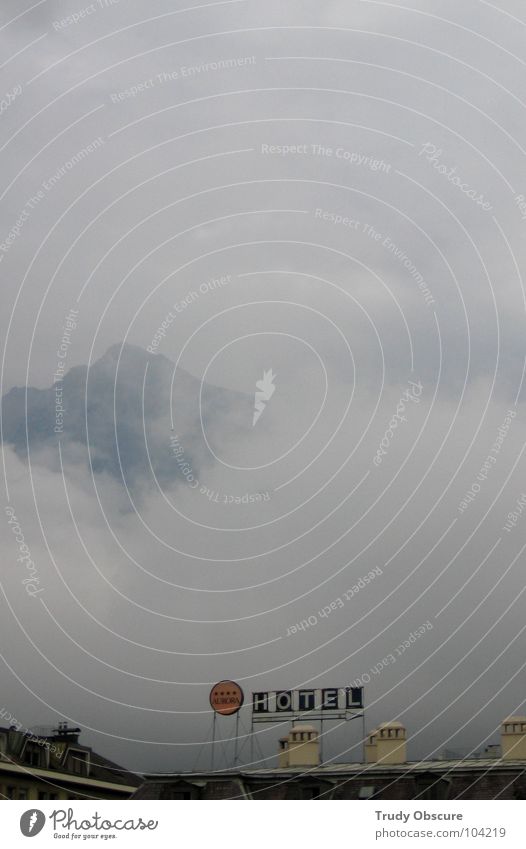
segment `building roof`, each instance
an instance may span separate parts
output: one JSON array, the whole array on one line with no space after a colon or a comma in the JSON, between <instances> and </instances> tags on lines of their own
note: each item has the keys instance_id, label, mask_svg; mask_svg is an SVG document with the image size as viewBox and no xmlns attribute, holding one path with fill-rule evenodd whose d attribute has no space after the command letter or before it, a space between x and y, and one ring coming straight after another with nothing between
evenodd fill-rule
<instances>
[{"instance_id":1,"label":"building roof","mask_svg":"<svg viewBox=\"0 0 526 849\"><path fill-rule=\"evenodd\" d=\"M481 758L445 760L441 759L409 762L399 764L365 763L361 762L349 763L325 763L317 766L277 767L254 769L240 767L219 772L190 772L144 775L145 781L162 782L184 781L223 780L227 778L245 777L258 778L312 775L321 776L355 776L378 775L386 773L394 774L433 772L446 773L450 771L472 771L497 770L526 772L526 759L504 760L498 758Z\"/></svg>"},{"instance_id":2,"label":"building roof","mask_svg":"<svg viewBox=\"0 0 526 849\"><path fill-rule=\"evenodd\" d=\"M25 773L29 776L33 776L76 784L81 783L108 788L112 786L122 792L130 792L141 784L143 777L131 772L78 742L80 730L63 728L56 733L44 734L35 734L26 729L20 730L15 727L0 727L0 736L5 740L0 755L0 772ZM78 762L81 757L87 762L84 773L78 771ZM36 754L33 758L29 756L32 750Z\"/></svg>"},{"instance_id":3,"label":"building roof","mask_svg":"<svg viewBox=\"0 0 526 849\"><path fill-rule=\"evenodd\" d=\"M296 724L290 728L289 734L295 732L303 732L314 733L318 734L317 729L313 725L307 724Z\"/></svg>"}]
</instances>

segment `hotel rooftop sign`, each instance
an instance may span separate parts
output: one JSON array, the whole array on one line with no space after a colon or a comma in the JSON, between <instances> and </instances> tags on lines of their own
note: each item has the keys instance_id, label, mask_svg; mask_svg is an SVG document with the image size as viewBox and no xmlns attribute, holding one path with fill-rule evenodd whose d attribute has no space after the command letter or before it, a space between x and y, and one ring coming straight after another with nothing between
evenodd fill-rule
<instances>
[{"instance_id":1,"label":"hotel rooftop sign","mask_svg":"<svg viewBox=\"0 0 526 849\"><path fill-rule=\"evenodd\" d=\"M252 692L252 718L253 722L283 721L292 718L307 716L311 719L344 719L351 715L362 712L364 707L363 700L363 687L339 687L333 688L322 688Z\"/></svg>"},{"instance_id":2,"label":"hotel rooftop sign","mask_svg":"<svg viewBox=\"0 0 526 849\"><path fill-rule=\"evenodd\" d=\"M235 714L241 709L244 699L244 695L242 689L236 682L229 680L223 680L216 684L211 690L209 699L211 706L215 713L224 716L229 716Z\"/></svg>"}]
</instances>

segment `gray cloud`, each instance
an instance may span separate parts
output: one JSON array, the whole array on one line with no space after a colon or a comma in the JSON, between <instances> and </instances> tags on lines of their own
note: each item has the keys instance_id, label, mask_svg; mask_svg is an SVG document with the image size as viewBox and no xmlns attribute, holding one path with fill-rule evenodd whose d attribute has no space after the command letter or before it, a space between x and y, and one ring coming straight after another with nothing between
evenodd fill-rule
<instances>
[{"instance_id":1,"label":"gray cloud","mask_svg":"<svg viewBox=\"0 0 526 849\"><path fill-rule=\"evenodd\" d=\"M425 756L444 747L477 747L507 713L522 712L521 667L524 649L520 567L526 524L504 525L523 489L524 256L523 159L521 3L465 4L428 0L412 10L374 2L220 3L180 13L169 3L122 2L61 25L77 8L48 0L21 17L18 2L3 4L4 93L21 91L3 112L0 256L3 290L2 426L5 497L20 521L45 592L33 599L24 590L14 537L4 522L1 636L6 666L5 706L25 723L41 724L67 711L101 749L130 766L179 769L193 764L210 725L207 690L217 678L234 677L250 690L315 682L342 684L367 673L368 725L400 715L412 734L411 755ZM359 756L359 731L348 726L330 733L325 750L330 756ZM276 388L255 428L251 425L256 382L272 367ZM384 574L327 617L317 615L376 565ZM369 672L428 619L434 628L380 673ZM63 359L64 429L55 434L54 374ZM418 404L406 400L405 421L392 422L411 380L423 385ZM79 310L70 345L59 354L69 310ZM146 352L170 310L175 317L152 355ZM287 637L289 627L311 616L317 625ZM275 752L275 727L263 734L265 753ZM187 468L175 459L172 434L179 436ZM467 194L470 188L492 205L488 211ZM504 438L498 436L509 410L515 413Z\"/></svg>"}]
</instances>

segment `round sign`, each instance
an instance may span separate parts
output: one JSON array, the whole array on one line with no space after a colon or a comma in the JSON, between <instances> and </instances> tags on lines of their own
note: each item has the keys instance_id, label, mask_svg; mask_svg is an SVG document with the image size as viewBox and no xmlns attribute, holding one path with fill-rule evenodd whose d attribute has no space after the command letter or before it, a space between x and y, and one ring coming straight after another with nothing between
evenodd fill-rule
<instances>
[{"instance_id":1,"label":"round sign","mask_svg":"<svg viewBox=\"0 0 526 849\"><path fill-rule=\"evenodd\" d=\"M242 707L244 699L244 695L240 686L236 683L230 680L226 680L218 683L213 687L210 693L210 703L213 709L216 713L224 716L228 716L236 713Z\"/></svg>"}]
</instances>

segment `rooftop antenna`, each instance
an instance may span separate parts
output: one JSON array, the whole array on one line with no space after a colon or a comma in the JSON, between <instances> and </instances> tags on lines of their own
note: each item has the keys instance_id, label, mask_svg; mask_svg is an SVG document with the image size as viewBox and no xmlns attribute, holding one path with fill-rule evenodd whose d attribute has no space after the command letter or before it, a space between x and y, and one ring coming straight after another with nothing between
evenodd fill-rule
<instances>
[{"instance_id":1,"label":"rooftop antenna","mask_svg":"<svg viewBox=\"0 0 526 849\"><path fill-rule=\"evenodd\" d=\"M60 721L58 724L58 728L53 729L53 733L62 738L77 737L81 732L81 728L69 728L67 721Z\"/></svg>"}]
</instances>

